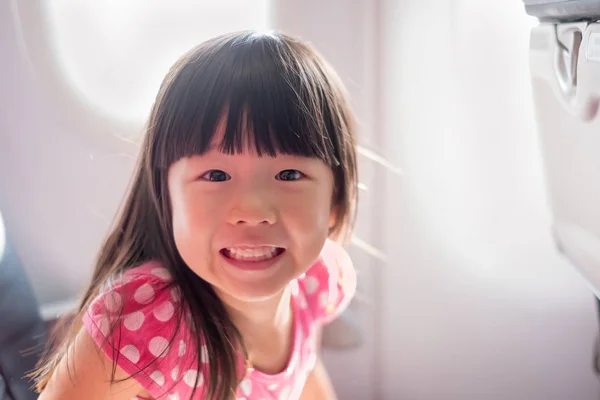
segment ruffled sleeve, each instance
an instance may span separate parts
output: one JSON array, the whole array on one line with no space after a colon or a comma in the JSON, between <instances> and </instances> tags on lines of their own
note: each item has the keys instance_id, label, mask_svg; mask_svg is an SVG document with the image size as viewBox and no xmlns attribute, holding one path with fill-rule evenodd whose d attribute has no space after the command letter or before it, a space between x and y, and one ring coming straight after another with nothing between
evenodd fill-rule
<instances>
[{"instance_id":1,"label":"ruffled sleeve","mask_svg":"<svg viewBox=\"0 0 600 400\"><path fill-rule=\"evenodd\" d=\"M94 299L83 318L84 326L99 347L111 361L136 380L155 398L168 394L175 385L182 381L190 387L202 385L202 374L195 370L188 356L190 352L181 329L176 332L178 318L181 314L180 295L178 289L170 284L172 280L168 270L157 264L150 263L126 272L122 277L109 283L98 297Z\"/></svg>"},{"instance_id":2,"label":"ruffled sleeve","mask_svg":"<svg viewBox=\"0 0 600 400\"><path fill-rule=\"evenodd\" d=\"M351 259L343 247L332 241L328 240L325 245L320 258L305 274L298 279L299 288L302 293L314 321L322 325L329 323L342 313L347 307L354 296L357 282L356 275Z\"/></svg>"}]
</instances>

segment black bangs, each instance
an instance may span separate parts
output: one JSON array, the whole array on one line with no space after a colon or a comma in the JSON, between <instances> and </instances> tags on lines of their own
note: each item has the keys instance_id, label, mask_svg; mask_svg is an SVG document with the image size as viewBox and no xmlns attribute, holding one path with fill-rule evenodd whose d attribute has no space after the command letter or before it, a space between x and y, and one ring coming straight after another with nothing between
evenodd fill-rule
<instances>
[{"instance_id":1,"label":"black bangs","mask_svg":"<svg viewBox=\"0 0 600 400\"><path fill-rule=\"evenodd\" d=\"M333 100L330 85L320 65L304 48L283 40L276 34L262 34L247 32L220 36L199 46L181 58L166 77L156 102L151 125L154 159L158 167L167 168L174 162L184 157L204 154L214 145L226 154L238 154L253 148L257 155L275 157L278 153L319 158L332 168L340 165L339 129L343 126Z\"/></svg>"}]
</instances>

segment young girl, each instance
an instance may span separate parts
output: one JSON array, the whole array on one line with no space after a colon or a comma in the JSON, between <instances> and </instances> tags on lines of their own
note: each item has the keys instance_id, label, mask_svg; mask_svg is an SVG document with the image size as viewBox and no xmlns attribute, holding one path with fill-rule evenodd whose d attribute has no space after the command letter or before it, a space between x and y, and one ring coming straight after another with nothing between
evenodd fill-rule
<instances>
[{"instance_id":1,"label":"young girl","mask_svg":"<svg viewBox=\"0 0 600 400\"><path fill-rule=\"evenodd\" d=\"M357 175L353 118L341 82L329 65L309 45L281 33L242 32L223 35L203 43L179 59L166 76L153 107L130 191L114 228L102 248L91 281L65 339L46 356L36 374L40 400L151 399L333 399L335 395L319 355L320 328L342 312L355 293L356 277L350 259L339 243L348 239L356 206Z\"/></svg>"}]
</instances>

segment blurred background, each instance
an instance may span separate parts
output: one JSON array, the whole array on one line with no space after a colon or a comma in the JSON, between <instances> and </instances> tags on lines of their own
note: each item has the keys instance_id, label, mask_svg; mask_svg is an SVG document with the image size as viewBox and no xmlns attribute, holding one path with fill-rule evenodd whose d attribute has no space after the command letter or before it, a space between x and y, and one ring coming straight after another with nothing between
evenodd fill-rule
<instances>
[{"instance_id":1,"label":"blurred background","mask_svg":"<svg viewBox=\"0 0 600 400\"><path fill-rule=\"evenodd\" d=\"M360 203L358 223L350 251L359 272L359 294L345 316L359 327L361 343L337 346L335 337L325 349L325 359L340 399L475 400L583 400L599 398L599 384L592 365L598 326L593 289L556 247L540 134L533 99L553 96L530 72L530 35L539 22L526 14L522 1L440 0L231 0L207 1L110 0L91 2L70 0L17 0L0 2L0 258L0 318L7 330L23 292L35 299L34 314L49 322L75 302L90 276L95 255L126 189L148 112L163 76L177 57L192 46L219 33L242 29L278 29L310 41L332 63L346 84L360 122ZM0 334L0 376L4 373L6 398L21 400L7 372L24 345ZM600 132L598 119L587 123L588 132ZM38 322L35 338L44 337Z\"/></svg>"}]
</instances>

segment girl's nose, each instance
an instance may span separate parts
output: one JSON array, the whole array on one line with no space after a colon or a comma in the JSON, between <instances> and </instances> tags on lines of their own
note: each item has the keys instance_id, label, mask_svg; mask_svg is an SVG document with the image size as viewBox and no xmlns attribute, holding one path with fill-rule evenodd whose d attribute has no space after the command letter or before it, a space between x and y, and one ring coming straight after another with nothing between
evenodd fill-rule
<instances>
[{"instance_id":1,"label":"girl's nose","mask_svg":"<svg viewBox=\"0 0 600 400\"><path fill-rule=\"evenodd\" d=\"M236 225L244 224L249 225L257 225L266 224L271 225L275 223L277 219L275 208L268 196L256 191L252 191L242 194L243 193L235 194L237 198L233 199L233 206L230 212L229 219L229 223Z\"/></svg>"}]
</instances>

